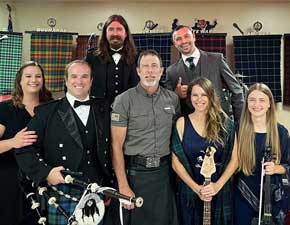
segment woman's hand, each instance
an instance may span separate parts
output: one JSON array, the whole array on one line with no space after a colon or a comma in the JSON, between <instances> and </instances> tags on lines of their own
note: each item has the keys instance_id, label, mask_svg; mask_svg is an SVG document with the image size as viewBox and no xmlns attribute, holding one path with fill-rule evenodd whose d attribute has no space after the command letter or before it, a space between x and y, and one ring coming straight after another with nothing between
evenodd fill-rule
<instances>
[{"instance_id":1,"label":"woman's hand","mask_svg":"<svg viewBox=\"0 0 290 225\"><path fill-rule=\"evenodd\" d=\"M264 163L265 173L267 175L272 175L276 173L276 166L274 162L266 162Z\"/></svg>"},{"instance_id":2,"label":"woman's hand","mask_svg":"<svg viewBox=\"0 0 290 225\"><path fill-rule=\"evenodd\" d=\"M27 127L25 127L25 128L19 131L11 140L11 141L13 148L19 148L31 145L32 144L37 141L37 136L35 131L27 131Z\"/></svg>"},{"instance_id":3,"label":"woman's hand","mask_svg":"<svg viewBox=\"0 0 290 225\"><path fill-rule=\"evenodd\" d=\"M202 188L205 186L201 185L199 185L194 189L196 190L193 190L198 196L202 201L211 201L212 199L212 197L208 196L202 195Z\"/></svg>"},{"instance_id":4,"label":"woman's hand","mask_svg":"<svg viewBox=\"0 0 290 225\"><path fill-rule=\"evenodd\" d=\"M219 189L216 183L212 183L212 182L206 185L202 186L201 185L201 189L200 192L203 197L204 198L209 199L207 198L212 198L214 196L218 193Z\"/></svg>"}]
</instances>

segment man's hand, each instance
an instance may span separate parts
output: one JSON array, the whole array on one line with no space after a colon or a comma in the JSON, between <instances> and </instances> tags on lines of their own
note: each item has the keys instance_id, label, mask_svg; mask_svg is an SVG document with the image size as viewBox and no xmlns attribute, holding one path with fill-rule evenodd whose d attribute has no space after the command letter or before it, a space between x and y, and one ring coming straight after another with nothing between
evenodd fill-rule
<instances>
[{"instance_id":1,"label":"man's hand","mask_svg":"<svg viewBox=\"0 0 290 225\"><path fill-rule=\"evenodd\" d=\"M182 79L180 76L175 90L175 91L178 96L183 99L187 97L187 93L188 85L182 85Z\"/></svg>"},{"instance_id":2,"label":"man's hand","mask_svg":"<svg viewBox=\"0 0 290 225\"><path fill-rule=\"evenodd\" d=\"M48 184L49 183L53 185L56 185L61 183L65 183L63 176L60 171L64 170L64 167L62 166L58 166L60 167L54 167L49 173L47 177Z\"/></svg>"},{"instance_id":3,"label":"man's hand","mask_svg":"<svg viewBox=\"0 0 290 225\"><path fill-rule=\"evenodd\" d=\"M131 188L129 186L125 186L123 187L119 187L119 191L120 193L130 197L133 197L131 196L135 197L135 195ZM128 204L123 203L123 207L126 209L131 210L129 209L134 209L135 205L134 207L134 203L128 205Z\"/></svg>"},{"instance_id":4,"label":"man's hand","mask_svg":"<svg viewBox=\"0 0 290 225\"><path fill-rule=\"evenodd\" d=\"M37 140L37 136L35 131L27 131L27 127L25 127L16 134L12 139L12 144L14 148L20 148L31 145L32 144Z\"/></svg>"}]
</instances>

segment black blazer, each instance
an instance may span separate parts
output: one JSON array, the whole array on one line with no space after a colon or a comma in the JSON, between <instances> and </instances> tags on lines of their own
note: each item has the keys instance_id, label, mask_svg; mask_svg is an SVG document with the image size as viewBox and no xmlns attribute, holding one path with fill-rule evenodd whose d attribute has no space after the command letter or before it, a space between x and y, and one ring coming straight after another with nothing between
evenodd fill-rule
<instances>
[{"instance_id":1,"label":"black blazer","mask_svg":"<svg viewBox=\"0 0 290 225\"><path fill-rule=\"evenodd\" d=\"M77 125L73 114L73 110L65 96L64 98L47 103L36 108L34 116L28 125L28 130L35 130L38 136L37 142L30 146L15 150L17 162L22 170L32 179L38 184L46 180L46 178L53 167L62 166L71 170L72 171L77 171L82 159L84 150L81 140ZM111 173L111 165L109 143L110 120L109 117L109 107L107 103L100 99L95 99L91 105L96 129L96 137L97 143L95 148L97 157L96 159L102 170L99 174L103 174L103 179L106 180L110 179Z\"/></svg>"},{"instance_id":2,"label":"black blazer","mask_svg":"<svg viewBox=\"0 0 290 225\"><path fill-rule=\"evenodd\" d=\"M89 64L91 66L93 78L93 81L90 93L91 96L100 97L104 97L106 96L107 88L107 63L102 62L99 56L94 55L93 51L92 51L87 54L85 59ZM122 92L126 91L128 89L137 85L139 81L139 77L138 77L135 64L130 65L125 62L124 65L123 89Z\"/></svg>"}]
</instances>

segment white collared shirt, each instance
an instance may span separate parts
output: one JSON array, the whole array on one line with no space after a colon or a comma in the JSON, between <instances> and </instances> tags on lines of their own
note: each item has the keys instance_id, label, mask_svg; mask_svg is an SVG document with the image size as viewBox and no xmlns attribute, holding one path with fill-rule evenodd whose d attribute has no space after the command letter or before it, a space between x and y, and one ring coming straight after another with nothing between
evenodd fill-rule
<instances>
[{"instance_id":1,"label":"white collared shirt","mask_svg":"<svg viewBox=\"0 0 290 225\"><path fill-rule=\"evenodd\" d=\"M194 58L193 61L194 65L196 66L199 60L200 56L200 52L198 48L196 48L194 52L192 53L194 54L188 55L183 55L182 53L182 58L184 62L185 65L189 68L190 68L189 62L185 60L189 57L193 57Z\"/></svg>"},{"instance_id":2,"label":"white collared shirt","mask_svg":"<svg viewBox=\"0 0 290 225\"><path fill-rule=\"evenodd\" d=\"M118 53L118 51L120 51L123 47L124 46L120 47L120 48L116 50L111 48L112 51L116 52L116 53L113 54L112 57L116 65L117 65L120 60L122 56L120 53Z\"/></svg>"},{"instance_id":3,"label":"white collared shirt","mask_svg":"<svg viewBox=\"0 0 290 225\"><path fill-rule=\"evenodd\" d=\"M74 108L74 104L75 100L81 101L85 101L89 100L89 95L83 100L78 99L72 95L68 92L67 91L66 96L67 98L74 111L75 111L79 118L86 127L86 125L88 120L90 109L90 105L81 105L76 108Z\"/></svg>"},{"instance_id":4,"label":"white collared shirt","mask_svg":"<svg viewBox=\"0 0 290 225\"><path fill-rule=\"evenodd\" d=\"M115 63L116 66L120 60L122 55L118 53L114 53L112 56L113 59Z\"/></svg>"}]
</instances>

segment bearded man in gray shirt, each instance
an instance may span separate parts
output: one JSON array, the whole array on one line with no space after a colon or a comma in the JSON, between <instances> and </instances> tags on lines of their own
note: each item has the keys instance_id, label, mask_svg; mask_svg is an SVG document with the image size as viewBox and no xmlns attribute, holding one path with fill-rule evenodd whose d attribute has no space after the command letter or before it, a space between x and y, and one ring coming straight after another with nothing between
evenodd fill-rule
<instances>
[{"instance_id":1,"label":"bearded man in gray shirt","mask_svg":"<svg viewBox=\"0 0 290 225\"><path fill-rule=\"evenodd\" d=\"M161 59L158 53L153 50L146 50L139 55L137 71L140 78L139 84L135 87L130 89L117 97L114 102L111 117L112 151L112 160L114 169L117 179L119 191L123 194L130 196L141 196L145 199L142 207L133 209L135 204L123 204L124 225L177 225L176 208L174 198L174 194L170 182L171 167L170 140L172 125L176 115L180 111L179 100L177 95L173 92L159 86L159 81L163 71Z\"/></svg>"}]
</instances>

